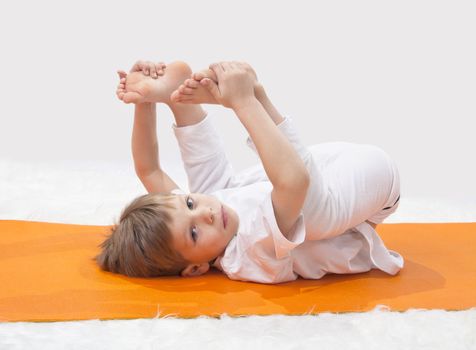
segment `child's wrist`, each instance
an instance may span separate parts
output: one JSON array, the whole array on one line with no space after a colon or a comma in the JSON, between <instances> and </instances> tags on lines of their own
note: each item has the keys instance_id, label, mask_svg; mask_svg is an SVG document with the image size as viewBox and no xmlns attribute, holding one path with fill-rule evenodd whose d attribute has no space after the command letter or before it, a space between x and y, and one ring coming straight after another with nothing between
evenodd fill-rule
<instances>
[{"instance_id":1,"label":"child's wrist","mask_svg":"<svg viewBox=\"0 0 476 350\"><path fill-rule=\"evenodd\" d=\"M231 107L234 112L238 115L240 112L248 109L253 108L257 105L260 105L260 103L256 97L254 96L252 96L244 100L241 101L235 105Z\"/></svg>"},{"instance_id":2,"label":"child's wrist","mask_svg":"<svg viewBox=\"0 0 476 350\"><path fill-rule=\"evenodd\" d=\"M266 99L266 93L263 85L259 83L256 83L254 86L254 94L257 99L257 100L261 102L265 97Z\"/></svg>"}]
</instances>

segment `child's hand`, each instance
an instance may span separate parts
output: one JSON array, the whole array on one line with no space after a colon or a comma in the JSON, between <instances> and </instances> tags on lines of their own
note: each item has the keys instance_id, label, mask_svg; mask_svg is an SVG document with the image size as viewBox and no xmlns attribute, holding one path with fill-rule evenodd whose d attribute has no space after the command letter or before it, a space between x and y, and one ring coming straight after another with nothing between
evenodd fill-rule
<instances>
[{"instance_id":1,"label":"child's hand","mask_svg":"<svg viewBox=\"0 0 476 350\"><path fill-rule=\"evenodd\" d=\"M144 61L138 60L133 66L130 71L130 73L135 72L142 71L144 75L149 76L155 79L164 74L164 69L166 68L166 64L162 62L155 63L150 61Z\"/></svg>"},{"instance_id":2,"label":"child's hand","mask_svg":"<svg viewBox=\"0 0 476 350\"><path fill-rule=\"evenodd\" d=\"M219 103L226 107L234 109L241 107L254 98L254 88L255 76L251 73L246 64L237 62L223 62L210 65L209 69L213 70L217 77L218 85L209 78L204 78L199 83L205 86Z\"/></svg>"},{"instance_id":3,"label":"child's hand","mask_svg":"<svg viewBox=\"0 0 476 350\"><path fill-rule=\"evenodd\" d=\"M121 100L123 101L123 98L126 92L125 87L126 79L127 75L128 74L123 71L118 71L118 76L119 74L120 81L117 88L116 93L117 97Z\"/></svg>"},{"instance_id":4,"label":"child's hand","mask_svg":"<svg viewBox=\"0 0 476 350\"><path fill-rule=\"evenodd\" d=\"M164 69L166 68L166 64L162 62L156 63L149 61L144 61L138 60L133 66L130 71L130 73L137 72L141 72L145 75L156 79L160 76L164 75ZM125 78L127 77L127 73L122 70L117 70L120 78L120 83L118 87L118 91L121 84L125 84ZM125 85L122 87L125 88Z\"/></svg>"}]
</instances>

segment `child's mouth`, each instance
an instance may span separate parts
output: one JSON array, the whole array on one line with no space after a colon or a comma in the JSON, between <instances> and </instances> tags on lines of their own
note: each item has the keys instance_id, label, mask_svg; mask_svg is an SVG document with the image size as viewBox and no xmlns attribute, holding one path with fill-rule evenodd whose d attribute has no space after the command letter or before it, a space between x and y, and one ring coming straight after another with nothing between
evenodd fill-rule
<instances>
[{"instance_id":1,"label":"child's mouth","mask_svg":"<svg viewBox=\"0 0 476 350\"><path fill-rule=\"evenodd\" d=\"M222 207L222 219L224 228L226 228L227 224L227 215L223 206Z\"/></svg>"}]
</instances>

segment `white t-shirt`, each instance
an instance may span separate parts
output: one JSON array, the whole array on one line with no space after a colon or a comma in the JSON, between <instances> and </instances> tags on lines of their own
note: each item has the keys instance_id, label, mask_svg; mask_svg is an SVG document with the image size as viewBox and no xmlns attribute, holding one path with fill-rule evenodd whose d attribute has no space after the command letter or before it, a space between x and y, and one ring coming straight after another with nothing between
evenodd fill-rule
<instances>
[{"instance_id":1,"label":"white t-shirt","mask_svg":"<svg viewBox=\"0 0 476 350\"><path fill-rule=\"evenodd\" d=\"M327 273L337 273L341 274L366 272L375 267L393 275L403 267L403 259L399 254L387 249L373 228L364 222L334 237L320 240L306 240L305 217L302 212L287 239L280 231L276 221L271 199L272 184L268 181L248 185L241 187L216 191L211 194L234 209L238 214L240 220L237 234L229 243L223 255L217 258L213 266L225 272L230 279L266 283L280 283L294 280L299 276L309 279L319 279Z\"/></svg>"},{"instance_id":2,"label":"white t-shirt","mask_svg":"<svg viewBox=\"0 0 476 350\"><path fill-rule=\"evenodd\" d=\"M239 218L238 231L226 248L222 256L217 257L213 266L221 270L231 279L264 283L280 283L294 280L299 276L310 279L319 279L327 273L361 273L376 267L394 276L403 266L403 258L397 253L387 249L375 230L365 220L380 223L387 215L382 209L393 204L399 189L399 179L395 164L383 151L374 146L339 142L319 144L309 148L302 145L289 117L277 126L293 145L309 171L311 182L302 212L287 239L279 230L274 213L271 197L272 186L261 163L236 175L223 152L222 142L209 117L197 124L181 128L173 127L179 144L189 182L190 191L211 194L235 210ZM248 138L247 143L256 152L255 144Z\"/></svg>"}]
</instances>

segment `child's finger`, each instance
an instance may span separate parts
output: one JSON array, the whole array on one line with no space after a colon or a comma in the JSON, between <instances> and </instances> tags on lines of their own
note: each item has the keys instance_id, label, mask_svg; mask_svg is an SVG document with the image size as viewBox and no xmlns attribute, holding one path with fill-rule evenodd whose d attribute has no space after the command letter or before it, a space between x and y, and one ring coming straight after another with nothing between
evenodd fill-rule
<instances>
[{"instance_id":1,"label":"child's finger","mask_svg":"<svg viewBox=\"0 0 476 350\"><path fill-rule=\"evenodd\" d=\"M148 62L148 66L149 74L152 78L157 78L157 73L155 65L153 62Z\"/></svg>"},{"instance_id":2,"label":"child's finger","mask_svg":"<svg viewBox=\"0 0 476 350\"><path fill-rule=\"evenodd\" d=\"M156 63L156 70L158 74L159 75L163 75L164 73L165 64L162 62L158 62L160 63Z\"/></svg>"},{"instance_id":3,"label":"child's finger","mask_svg":"<svg viewBox=\"0 0 476 350\"><path fill-rule=\"evenodd\" d=\"M235 69L234 65L230 62L223 62L221 63L223 67L224 72L225 71L233 70Z\"/></svg>"},{"instance_id":4,"label":"child's finger","mask_svg":"<svg viewBox=\"0 0 476 350\"><path fill-rule=\"evenodd\" d=\"M157 63L154 64L154 69L156 73L157 76L164 74L163 73L161 69L161 65Z\"/></svg>"},{"instance_id":5,"label":"child's finger","mask_svg":"<svg viewBox=\"0 0 476 350\"><path fill-rule=\"evenodd\" d=\"M124 78L128 75L127 74L126 72L122 70L118 70L117 72L118 74L120 79L126 79Z\"/></svg>"},{"instance_id":6,"label":"child's finger","mask_svg":"<svg viewBox=\"0 0 476 350\"><path fill-rule=\"evenodd\" d=\"M240 65L240 67L242 67L244 69L248 70L252 67L250 65L245 62L241 61L236 63Z\"/></svg>"},{"instance_id":7,"label":"child's finger","mask_svg":"<svg viewBox=\"0 0 476 350\"><path fill-rule=\"evenodd\" d=\"M210 79L209 78L205 78L200 81L201 86L202 85L205 86L208 90L214 97L217 101L220 101L221 97L220 92L217 85Z\"/></svg>"},{"instance_id":8,"label":"child's finger","mask_svg":"<svg viewBox=\"0 0 476 350\"><path fill-rule=\"evenodd\" d=\"M223 71L227 71L230 70L231 66L230 68L230 63L225 61L224 62L220 62L220 64L222 67Z\"/></svg>"},{"instance_id":9,"label":"child's finger","mask_svg":"<svg viewBox=\"0 0 476 350\"><path fill-rule=\"evenodd\" d=\"M233 66L236 68L238 68L244 70L244 66L239 62L233 62Z\"/></svg>"},{"instance_id":10,"label":"child's finger","mask_svg":"<svg viewBox=\"0 0 476 350\"><path fill-rule=\"evenodd\" d=\"M143 69L143 67L145 62L141 60L140 60L136 62L131 69L130 72L135 72L144 70Z\"/></svg>"},{"instance_id":11,"label":"child's finger","mask_svg":"<svg viewBox=\"0 0 476 350\"><path fill-rule=\"evenodd\" d=\"M213 70L217 76L217 78L220 78L224 71L222 66L218 63L212 63L209 67L209 69Z\"/></svg>"},{"instance_id":12,"label":"child's finger","mask_svg":"<svg viewBox=\"0 0 476 350\"><path fill-rule=\"evenodd\" d=\"M162 71L166 68L166 64L163 62L159 62L156 64L158 72L159 70L163 70Z\"/></svg>"}]
</instances>

